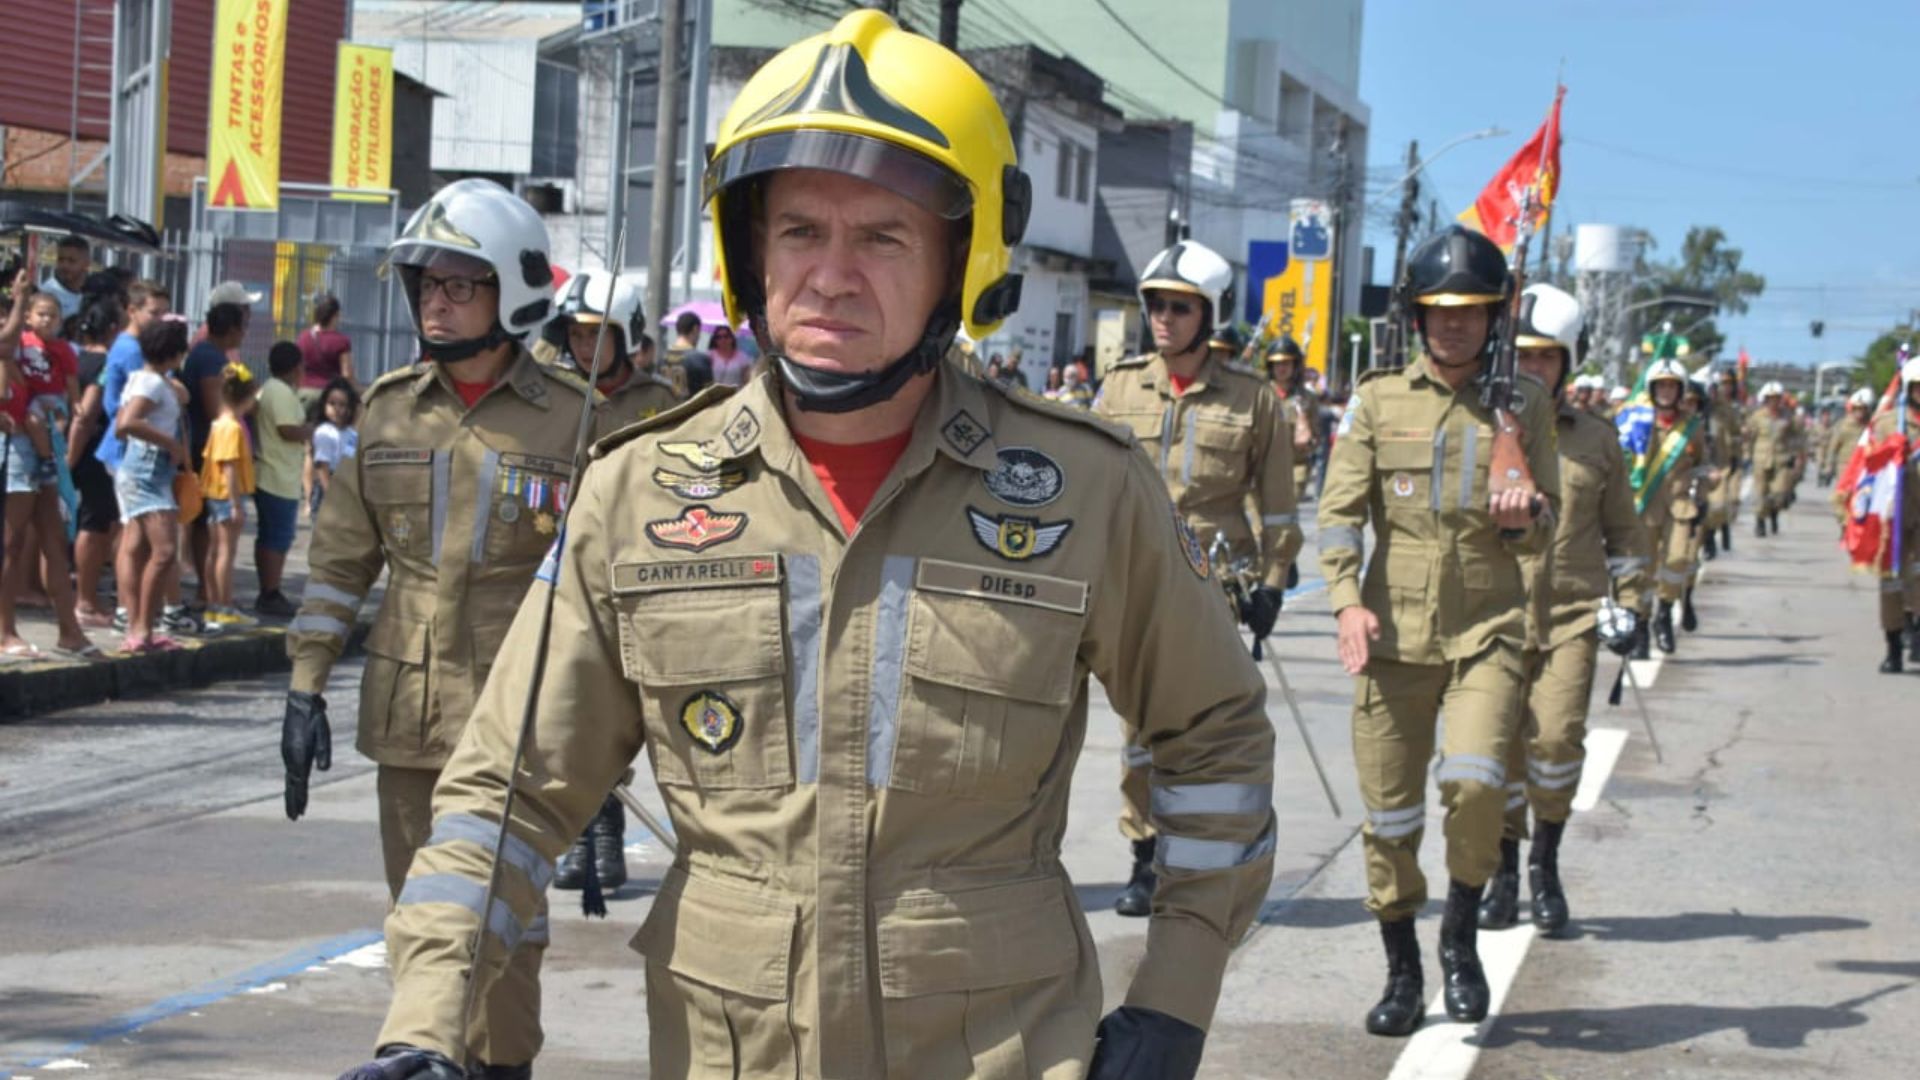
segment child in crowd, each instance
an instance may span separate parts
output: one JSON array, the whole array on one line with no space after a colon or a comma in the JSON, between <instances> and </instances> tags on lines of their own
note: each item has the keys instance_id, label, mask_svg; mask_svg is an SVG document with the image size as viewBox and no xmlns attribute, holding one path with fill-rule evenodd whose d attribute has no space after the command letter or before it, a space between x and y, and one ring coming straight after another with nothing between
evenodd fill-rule
<instances>
[{"instance_id":1,"label":"child in crowd","mask_svg":"<svg viewBox=\"0 0 1920 1080\"><path fill-rule=\"evenodd\" d=\"M78 359L70 345L60 337L63 319L60 298L45 292L36 292L30 298L25 331L21 336L16 360L24 380L27 402L23 427L38 458L36 478L43 483L55 482L59 473L56 454L65 448L55 446L54 430L64 430L77 394Z\"/></svg>"},{"instance_id":2,"label":"child in crowd","mask_svg":"<svg viewBox=\"0 0 1920 1080\"><path fill-rule=\"evenodd\" d=\"M130 614L123 650L128 653L178 651L182 646L169 636L152 632L172 577L177 573L178 504L174 492L174 474L187 467L189 456L180 433L187 388L167 375L181 364L190 348L187 324L175 315L150 321L137 335L143 365L128 378L114 428L124 450L115 481L125 531L115 573Z\"/></svg>"},{"instance_id":3,"label":"child in crowd","mask_svg":"<svg viewBox=\"0 0 1920 1080\"><path fill-rule=\"evenodd\" d=\"M222 410L212 423L203 459L201 479L209 524L213 532L206 592L207 621L225 627L253 626L257 621L239 612L233 599L233 577L236 557L246 520L246 497L255 492L253 455L243 418L253 411L257 388L251 372L242 364L230 363L223 369L221 392Z\"/></svg>"},{"instance_id":4,"label":"child in crowd","mask_svg":"<svg viewBox=\"0 0 1920 1080\"><path fill-rule=\"evenodd\" d=\"M316 519L324 496L332 484L334 472L344 463L353 458L357 451L357 431L355 427L359 405L359 396L352 383L344 377L335 377L325 387L315 403L308 421L315 427L311 444L312 482L310 497L310 512Z\"/></svg>"}]
</instances>

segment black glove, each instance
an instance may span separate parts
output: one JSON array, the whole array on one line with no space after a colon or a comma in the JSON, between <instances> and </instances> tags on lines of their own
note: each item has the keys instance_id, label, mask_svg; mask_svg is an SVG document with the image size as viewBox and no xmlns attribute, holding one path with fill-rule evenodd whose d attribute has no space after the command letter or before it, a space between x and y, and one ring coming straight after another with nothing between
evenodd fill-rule
<instances>
[{"instance_id":1,"label":"black glove","mask_svg":"<svg viewBox=\"0 0 1920 1080\"><path fill-rule=\"evenodd\" d=\"M1271 635L1284 603L1284 592L1280 589L1266 585L1256 585L1250 591L1245 602L1244 621L1256 640L1263 640Z\"/></svg>"},{"instance_id":2,"label":"black glove","mask_svg":"<svg viewBox=\"0 0 1920 1080\"><path fill-rule=\"evenodd\" d=\"M464 1080L466 1073L449 1059L435 1052L402 1045L384 1047L377 1060L357 1066L340 1075L339 1080Z\"/></svg>"},{"instance_id":3,"label":"black glove","mask_svg":"<svg viewBox=\"0 0 1920 1080\"><path fill-rule=\"evenodd\" d=\"M1202 1030L1158 1011L1124 1005L1106 1016L1099 1024L1095 1051L1087 1080L1192 1080L1197 1075L1206 1036Z\"/></svg>"},{"instance_id":4,"label":"black glove","mask_svg":"<svg viewBox=\"0 0 1920 1080\"><path fill-rule=\"evenodd\" d=\"M307 805L309 776L315 767L322 771L329 771L331 763L331 736L324 699L317 694L290 690L283 721L281 754L286 769L285 786L285 809L289 820L296 820L304 814Z\"/></svg>"}]
</instances>

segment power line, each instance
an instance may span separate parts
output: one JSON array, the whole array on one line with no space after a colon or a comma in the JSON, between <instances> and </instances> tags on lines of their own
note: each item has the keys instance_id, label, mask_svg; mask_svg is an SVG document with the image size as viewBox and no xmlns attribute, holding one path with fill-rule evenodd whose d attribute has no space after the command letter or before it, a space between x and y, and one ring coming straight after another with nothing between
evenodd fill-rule
<instances>
[{"instance_id":1,"label":"power line","mask_svg":"<svg viewBox=\"0 0 1920 1080\"><path fill-rule=\"evenodd\" d=\"M1190 76L1160 52L1113 9L1106 0L1094 0L1095 4L1099 7L1130 37L1152 56L1182 80L1207 97L1230 109L1238 109L1235 105Z\"/></svg>"}]
</instances>

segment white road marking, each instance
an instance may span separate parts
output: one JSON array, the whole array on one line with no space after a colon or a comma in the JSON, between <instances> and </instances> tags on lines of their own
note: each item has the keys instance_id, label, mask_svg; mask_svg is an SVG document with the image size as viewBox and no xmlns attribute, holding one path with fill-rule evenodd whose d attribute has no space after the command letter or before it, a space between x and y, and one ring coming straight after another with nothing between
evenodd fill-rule
<instances>
[{"instance_id":1,"label":"white road marking","mask_svg":"<svg viewBox=\"0 0 1920 1080\"><path fill-rule=\"evenodd\" d=\"M1630 735L1626 729L1598 727L1589 729L1584 742L1586 759L1572 805L1574 812L1589 812L1597 806L1606 781L1610 775Z\"/></svg>"}]
</instances>

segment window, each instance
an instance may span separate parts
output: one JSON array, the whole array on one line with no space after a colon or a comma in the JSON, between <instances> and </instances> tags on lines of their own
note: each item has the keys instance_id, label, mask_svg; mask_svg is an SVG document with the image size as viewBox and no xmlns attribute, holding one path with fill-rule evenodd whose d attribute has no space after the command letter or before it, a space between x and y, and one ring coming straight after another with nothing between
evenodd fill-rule
<instances>
[{"instance_id":1,"label":"window","mask_svg":"<svg viewBox=\"0 0 1920 1080\"><path fill-rule=\"evenodd\" d=\"M1077 147L1068 140L1062 139L1058 142L1056 162L1056 194L1061 200L1073 198L1074 169L1077 156Z\"/></svg>"},{"instance_id":2,"label":"window","mask_svg":"<svg viewBox=\"0 0 1920 1080\"><path fill-rule=\"evenodd\" d=\"M1075 146L1077 163L1074 201L1084 204L1090 202L1090 189L1093 159L1091 149Z\"/></svg>"}]
</instances>

